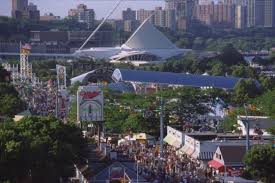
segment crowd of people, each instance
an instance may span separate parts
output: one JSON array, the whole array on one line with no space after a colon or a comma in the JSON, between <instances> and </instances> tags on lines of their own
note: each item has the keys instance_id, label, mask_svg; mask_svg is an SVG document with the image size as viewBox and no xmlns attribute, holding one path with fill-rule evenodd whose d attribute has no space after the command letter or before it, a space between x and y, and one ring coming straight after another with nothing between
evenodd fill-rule
<instances>
[{"instance_id":1,"label":"crowd of people","mask_svg":"<svg viewBox=\"0 0 275 183\"><path fill-rule=\"evenodd\" d=\"M163 154L164 155L160 156L160 151L159 146L148 147L136 141L126 144L122 144L117 147L116 146L116 150L122 153L125 158L126 154L130 159L134 159L137 164L139 175L143 177L147 180L151 182L160 182L158 183L167 182L195 183L207 182L209 178L209 172L202 167L196 162L194 162L185 155L180 155L176 153L176 149L170 146L164 146Z\"/></svg>"},{"instance_id":2,"label":"crowd of people","mask_svg":"<svg viewBox=\"0 0 275 183\"><path fill-rule=\"evenodd\" d=\"M31 85L30 83L24 84L25 83L18 85L18 90L22 99L23 99L27 106L26 106L31 113L31 114L35 115L44 116L55 115L56 101L56 90L53 85L45 84Z\"/></svg>"}]
</instances>

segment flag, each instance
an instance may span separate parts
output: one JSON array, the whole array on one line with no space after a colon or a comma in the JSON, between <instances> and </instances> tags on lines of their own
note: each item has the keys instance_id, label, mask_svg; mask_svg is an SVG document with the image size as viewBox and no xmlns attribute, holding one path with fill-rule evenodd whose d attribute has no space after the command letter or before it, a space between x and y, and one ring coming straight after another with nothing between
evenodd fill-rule
<instances>
[{"instance_id":1,"label":"flag","mask_svg":"<svg viewBox=\"0 0 275 183\"><path fill-rule=\"evenodd\" d=\"M31 50L31 45L27 43L25 44L20 48L27 50Z\"/></svg>"}]
</instances>

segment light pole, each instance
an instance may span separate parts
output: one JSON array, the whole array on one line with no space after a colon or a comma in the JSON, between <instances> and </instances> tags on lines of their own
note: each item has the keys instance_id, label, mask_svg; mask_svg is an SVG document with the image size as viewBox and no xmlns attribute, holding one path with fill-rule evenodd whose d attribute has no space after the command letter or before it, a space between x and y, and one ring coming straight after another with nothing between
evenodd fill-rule
<instances>
[{"instance_id":1,"label":"light pole","mask_svg":"<svg viewBox=\"0 0 275 183\"><path fill-rule=\"evenodd\" d=\"M136 161L137 166L136 164L137 168L136 166L137 170L136 171L136 177L137 175L136 180L137 183L139 182L139 160Z\"/></svg>"},{"instance_id":2,"label":"light pole","mask_svg":"<svg viewBox=\"0 0 275 183\"><path fill-rule=\"evenodd\" d=\"M162 86L160 86L161 95L160 100L160 156L162 159L163 155L163 138L164 134L163 125L164 127L163 122L163 105L164 107L162 92Z\"/></svg>"},{"instance_id":3,"label":"light pole","mask_svg":"<svg viewBox=\"0 0 275 183\"><path fill-rule=\"evenodd\" d=\"M250 130L250 126L248 118L247 109L245 103L244 106L246 118L245 122L246 128L246 151L248 151L250 147L250 138L249 140L250 136L249 134Z\"/></svg>"}]
</instances>

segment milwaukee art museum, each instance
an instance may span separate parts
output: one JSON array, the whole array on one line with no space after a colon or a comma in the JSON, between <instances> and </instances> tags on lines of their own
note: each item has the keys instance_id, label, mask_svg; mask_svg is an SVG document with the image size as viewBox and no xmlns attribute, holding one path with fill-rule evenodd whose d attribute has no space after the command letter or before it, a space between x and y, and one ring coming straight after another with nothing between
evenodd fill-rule
<instances>
[{"instance_id":1,"label":"milwaukee art museum","mask_svg":"<svg viewBox=\"0 0 275 183\"><path fill-rule=\"evenodd\" d=\"M187 52L192 50L184 49L180 49L169 40L166 36L150 23L148 18L143 22L126 42L122 46L118 47L106 47L92 48L80 50L75 53L78 56L91 57L95 59L103 59L108 60L113 63L124 63L130 62L137 65L141 64L156 63L162 62L172 57L181 56Z\"/></svg>"}]
</instances>

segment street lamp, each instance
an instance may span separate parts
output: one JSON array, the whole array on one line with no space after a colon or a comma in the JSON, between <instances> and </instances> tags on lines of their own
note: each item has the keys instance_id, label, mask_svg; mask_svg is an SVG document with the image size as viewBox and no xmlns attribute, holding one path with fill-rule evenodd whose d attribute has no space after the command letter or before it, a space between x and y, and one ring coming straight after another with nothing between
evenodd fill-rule
<instances>
[{"instance_id":1,"label":"street lamp","mask_svg":"<svg viewBox=\"0 0 275 183\"><path fill-rule=\"evenodd\" d=\"M245 103L244 106L246 118L245 122L246 128L246 151L248 151L250 147L250 138L249 140L250 136L249 134L250 130L250 124L248 118L247 109Z\"/></svg>"},{"instance_id":2,"label":"street lamp","mask_svg":"<svg viewBox=\"0 0 275 183\"><path fill-rule=\"evenodd\" d=\"M160 157L163 157L163 147L164 131L164 124L163 119L164 121L163 117L164 119L163 115L164 107L164 102L162 92L162 87L160 84L160 95L161 93L160 98Z\"/></svg>"},{"instance_id":3,"label":"street lamp","mask_svg":"<svg viewBox=\"0 0 275 183\"><path fill-rule=\"evenodd\" d=\"M137 178L136 176L136 182L138 183L139 181L139 165L140 161L138 159L136 162L136 167L137 165L136 169L137 167L136 173Z\"/></svg>"}]
</instances>

